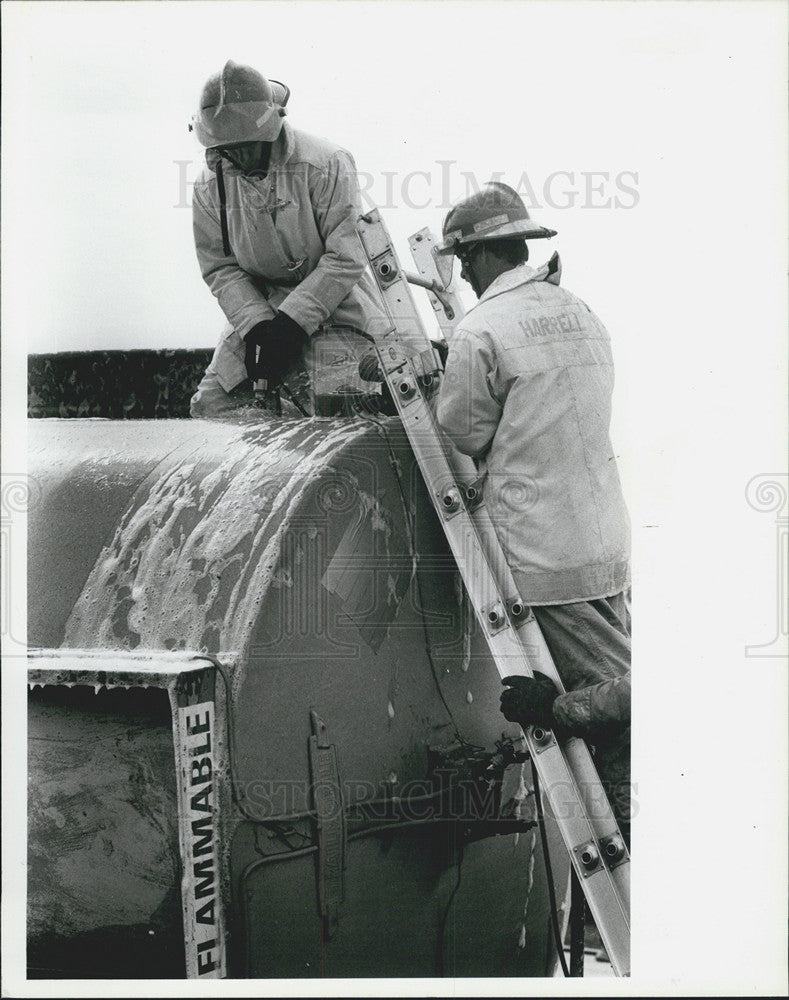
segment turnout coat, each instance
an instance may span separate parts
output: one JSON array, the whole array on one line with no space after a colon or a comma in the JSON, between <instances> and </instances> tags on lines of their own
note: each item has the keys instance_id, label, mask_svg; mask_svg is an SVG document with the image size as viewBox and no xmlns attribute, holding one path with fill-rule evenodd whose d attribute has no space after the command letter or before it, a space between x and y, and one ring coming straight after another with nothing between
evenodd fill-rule
<instances>
[{"instance_id":1,"label":"turnout coat","mask_svg":"<svg viewBox=\"0 0 789 1000\"><path fill-rule=\"evenodd\" d=\"M273 145L267 177L249 177L224 161L222 166L231 255L225 255L220 222L220 196L216 173L217 151L206 150L206 165L195 184L193 196L193 223L196 252L203 277L218 301L228 321L210 366L224 391L229 392L246 378L243 337L256 323L272 318L280 308L311 335L328 324L365 331L371 320L380 315L375 286L365 271L366 262L355 224L361 211L355 164L350 153L328 141L292 128L287 121Z\"/></svg>"},{"instance_id":2,"label":"turnout coat","mask_svg":"<svg viewBox=\"0 0 789 1000\"><path fill-rule=\"evenodd\" d=\"M624 729L630 726L631 716L631 673L607 679L597 684L559 695L553 705L553 712L556 719L575 735L592 740L610 730Z\"/></svg>"},{"instance_id":3,"label":"turnout coat","mask_svg":"<svg viewBox=\"0 0 789 1000\"><path fill-rule=\"evenodd\" d=\"M611 596L629 585L629 523L609 434L614 371L609 336L603 325L583 302L559 286L560 266L558 255L537 271L524 263L498 276L453 333L437 407L438 421L461 451L476 458L481 471L487 472L483 494L524 602L537 605L569 603Z\"/></svg>"}]
</instances>

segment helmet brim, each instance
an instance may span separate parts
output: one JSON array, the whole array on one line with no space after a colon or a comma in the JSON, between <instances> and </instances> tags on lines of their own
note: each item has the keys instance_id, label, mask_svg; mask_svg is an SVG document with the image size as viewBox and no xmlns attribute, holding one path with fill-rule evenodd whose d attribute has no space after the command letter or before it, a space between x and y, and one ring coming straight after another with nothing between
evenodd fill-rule
<instances>
[{"instance_id":1,"label":"helmet brim","mask_svg":"<svg viewBox=\"0 0 789 1000\"><path fill-rule=\"evenodd\" d=\"M276 140L281 130L286 110L280 104L265 102L226 103L216 108L206 108L193 117L192 126L198 140L205 148L216 148L231 143L256 142L272 142Z\"/></svg>"},{"instance_id":2,"label":"helmet brim","mask_svg":"<svg viewBox=\"0 0 789 1000\"><path fill-rule=\"evenodd\" d=\"M447 233L444 242L434 250L438 255L447 256L455 254L457 247L474 243L496 240L521 238L526 239L533 239L550 238L557 235L557 231L541 226L529 219L525 219L498 225L487 230L475 232L464 235L459 231Z\"/></svg>"}]
</instances>

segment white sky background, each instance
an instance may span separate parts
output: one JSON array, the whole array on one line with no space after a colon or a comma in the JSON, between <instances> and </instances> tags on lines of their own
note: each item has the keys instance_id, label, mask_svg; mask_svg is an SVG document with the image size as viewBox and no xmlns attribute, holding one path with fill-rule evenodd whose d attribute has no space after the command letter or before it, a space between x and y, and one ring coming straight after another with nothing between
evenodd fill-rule
<instances>
[{"instance_id":1,"label":"white sky background","mask_svg":"<svg viewBox=\"0 0 789 1000\"><path fill-rule=\"evenodd\" d=\"M3 3L3 222L4 469L18 462L12 409L20 399L26 351L213 346L224 318L199 274L177 161L192 161L187 178L193 179L203 153L186 128L205 78L231 57L290 84L290 123L350 148L404 255L407 235L426 225L439 231L448 203L466 191L465 170L481 183L496 172L512 185L527 176L537 203L520 184L535 219L560 231L554 241L533 243L533 263L560 251L564 284L597 312L612 334L618 376L613 433L634 527L636 706L635 753L641 823L635 829L634 991L649 986L658 993L783 992L785 980L785 730L787 661L745 656L745 646L770 641L777 622L776 515L749 507L744 494L753 477L786 469L786 9L782 3L735 3L144 3ZM606 171L611 179L589 196L584 173ZM546 197L545 180L560 170L575 177L556 177ZM616 187L622 173L637 197ZM618 197L626 207L593 207Z\"/></svg>"},{"instance_id":2,"label":"white sky background","mask_svg":"<svg viewBox=\"0 0 789 1000\"><path fill-rule=\"evenodd\" d=\"M661 355L668 336L710 327L710 303L698 296L690 311L676 312L677 293L717 284L732 265L734 246L759 250L748 237L754 226L779 217L771 194L780 189L782 146L762 125L781 114L781 61L763 58L764 44L779 41L780 10L767 6L755 17L752 4L688 6L633 4L164 3L6 4L6 86L17 87L2 116L5 150L27 150L7 168L4 222L7 320L31 353L58 350L213 346L225 320L199 273L192 243L189 184L202 163L202 150L186 128L205 78L229 58L255 66L291 86L290 119L294 126L329 137L353 151L369 197L381 206L403 255L408 235L426 225L438 232L449 204L496 172L521 192L537 220L560 231L552 243L532 243L532 261L540 263L556 248L563 257L563 282L595 310L612 332L618 373L612 434L628 496L632 493L626 393L633 389L632 367L646 343ZM696 336L681 348L703 369L708 343ZM731 176L734 146L740 177ZM753 115L754 94L765 108ZM752 314L745 298L743 322Z\"/></svg>"}]
</instances>

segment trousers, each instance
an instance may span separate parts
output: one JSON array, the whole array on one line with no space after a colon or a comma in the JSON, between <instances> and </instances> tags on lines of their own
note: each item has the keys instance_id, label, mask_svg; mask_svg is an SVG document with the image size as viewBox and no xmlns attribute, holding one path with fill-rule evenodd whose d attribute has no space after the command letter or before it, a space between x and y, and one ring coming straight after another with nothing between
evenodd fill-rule
<instances>
[{"instance_id":1,"label":"trousers","mask_svg":"<svg viewBox=\"0 0 789 1000\"><path fill-rule=\"evenodd\" d=\"M596 684L604 680L629 673L631 664L631 627L629 592L624 591L607 598L560 605L533 605L532 609L563 683L569 692ZM602 729L598 737L593 737L592 750L596 767L625 839L629 846L632 803L630 769L631 748L630 725L615 731Z\"/></svg>"}]
</instances>

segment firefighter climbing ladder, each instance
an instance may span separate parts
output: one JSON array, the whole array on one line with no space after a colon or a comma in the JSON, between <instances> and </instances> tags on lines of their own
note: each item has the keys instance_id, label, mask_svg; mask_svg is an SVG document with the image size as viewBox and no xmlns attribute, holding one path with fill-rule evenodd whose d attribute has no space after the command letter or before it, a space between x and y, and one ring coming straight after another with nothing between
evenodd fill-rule
<instances>
[{"instance_id":1,"label":"firefighter climbing ladder","mask_svg":"<svg viewBox=\"0 0 789 1000\"><path fill-rule=\"evenodd\" d=\"M360 238L383 301L386 317L373 332L381 367L480 624L501 678L514 674L532 675L535 665L561 683L538 625L525 602L529 595L519 595L484 502L482 487L473 461L457 451L438 426L428 400L437 387L441 371L408 286L408 280L427 288L434 309L451 321L458 304L439 284L423 277L416 281L403 270L377 208L358 220ZM559 744L551 730L528 726L524 737L540 778L541 792L548 801L616 975L630 975L629 884L630 858L585 742L574 737Z\"/></svg>"}]
</instances>

